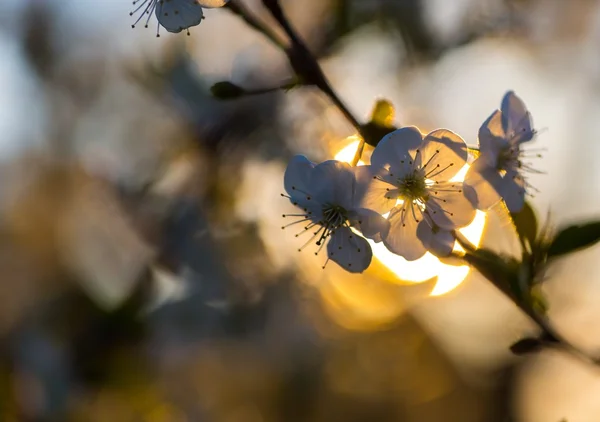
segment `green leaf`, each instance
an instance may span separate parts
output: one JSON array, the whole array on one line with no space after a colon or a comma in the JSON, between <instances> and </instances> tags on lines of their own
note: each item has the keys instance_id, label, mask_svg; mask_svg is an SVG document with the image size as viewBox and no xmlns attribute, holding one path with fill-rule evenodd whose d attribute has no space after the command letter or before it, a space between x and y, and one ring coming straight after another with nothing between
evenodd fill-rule
<instances>
[{"instance_id":1,"label":"green leaf","mask_svg":"<svg viewBox=\"0 0 600 422\"><path fill-rule=\"evenodd\" d=\"M535 212L529 203L525 201L524 207L517 213L511 213L511 217L515 225L519 237L523 240L528 240L529 245L533 245L537 236L538 230L538 221Z\"/></svg>"},{"instance_id":2,"label":"green leaf","mask_svg":"<svg viewBox=\"0 0 600 422\"><path fill-rule=\"evenodd\" d=\"M214 97L225 100L234 99L244 96L247 93L244 89L228 81L223 81L214 84L210 89L211 92Z\"/></svg>"},{"instance_id":3,"label":"green leaf","mask_svg":"<svg viewBox=\"0 0 600 422\"><path fill-rule=\"evenodd\" d=\"M543 343L539 340L534 338L525 338L516 342L509 347L512 353L519 356L539 351L542 347Z\"/></svg>"},{"instance_id":4,"label":"green leaf","mask_svg":"<svg viewBox=\"0 0 600 422\"><path fill-rule=\"evenodd\" d=\"M591 246L600 241L600 221L599 221L569 226L559 231L558 233L550 243L547 254L548 258L556 257L571 253Z\"/></svg>"}]
</instances>

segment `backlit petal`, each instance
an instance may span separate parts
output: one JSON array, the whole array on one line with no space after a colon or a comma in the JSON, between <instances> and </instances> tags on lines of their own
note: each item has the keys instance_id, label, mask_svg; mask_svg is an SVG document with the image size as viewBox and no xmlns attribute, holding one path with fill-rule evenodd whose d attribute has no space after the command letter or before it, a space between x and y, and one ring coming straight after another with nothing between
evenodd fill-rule
<instances>
[{"instance_id":1,"label":"backlit petal","mask_svg":"<svg viewBox=\"0 0 600 422\"><path fill-rule=\"evenodd\" d=\"M473 205L465 195L463 191L462 183L457 182L438 183L429 190L430 196L426 203L427 213L437 225L444 229L450 230L468 225L475 217L476 211Z\"/></svg>"},{"instance_id":2,"label":"backlit petal","mask_svg":"<svg viewBox=\"0 0 600 422\"><path fill-rule=\"evenodd\" d=\"M354 168L356 180L355 201L355 207L368 208L380 214L388 213L396 204L397 196L390 195L390 192L396 188L392 185L376 178L377 173L372 166L359 166Z\"/></svg>"},{"instance_id":3,"label":"backlit petal","mask_svg":"<svg viewBox=\"0 0 600 422\"><path fill-rule=\"evenodd\" d=\"M204 15L201 6L194 0L166 0L162 1L158 0L155 9L155 14L160 24L168 31L174 33L178 33L185 29L198 25L201 22Z\"/></svg>"},{"instance_id":4,"label":"backlit petal","mask_svg":"<svg viewBox=\"0 0 600 422\"><path fill-rule=\"evenodd\" d=\"M357 227L365 237L373 240L376 242L381 242L389 233L390 224L388 220L378 213L372 210L364 208L360 208L353 210L350 217L350 221L352 225Z\"/></svg>"},{"instance_id":5,"label":"backlit petal","mask_svg":"<svg viewBox=\"0 0 600 422\"><path fill-rule=\"evenodd\" d=\"M478 136L480 151L480 158L486 161L489 166L496 167L501 152L509 146L502 124L502 112L496 109L480 127Z\"/></svg>"},{"instance_id":6,"label":"backlit petal","mask_svg":"<svg viewBox=\"0 0 600 422\"><path fill-rule=\"evenodd\" d=\"M351 209L354 205L353 202L355 186L355 177L351 166L347 163L335 160L328 160L315 166L310 175L310 191L321 204L328 203L341 206L347 209Z\"/></svg>"},{"instance_id":7,"label":"backlit petal","mask_svg":"<svg viewBox=\"0 0 600 422\"><path fill-rule=\"evenodd\" d=\"M503 98L501 106L503 127L511 144L519 144L530 141L534 135L530 113L528 112L524 103L513 91L508 91Z\"/></svg>"},{"instance_id":8,"label":"backlit petal","mask_svg":"<svg viewBox=\"0 0 600 422\"><path fill-rule=\"evenodd\" d=\"M226 4L227 4L229 0L195 0L199 5L205 8L217 8L222 7Z\"/></svg>"},{"instance_id":9,"label":"backlit petal","mask_svg":"<svg viewBox=\"0 0 600 422\"><path fill-rule=\"evenodd\" d=\"M403 257L410 262L420 258L426 253L426 249L422 242L417 235L417 229L418 225L422 219L422 214L418 207L413 204L404 203L402 206L396 207L392 210L388 218L390 225L390 230L388 235L384 240L384 245L392 252Z\"/></svg>"},{"instance_id":10,"label":"backlit petal","mask_svg":"<svg viewBox=\"0 0 600 422\"><path fill-rule=\"evenodd\" d=\"M410 151L418 147L422 141L422 136L418 129L414 127L404 127L384 136L375 149L371 157L371 163L374 167L383 168L389 168L391 173L393 173L395 178L402 177L412 170L413 158L410 154Z\"/></svg>"},{"instance_id":11,"label":"backlit petal","mask_svg":"<svg viewBox=\"0 0 600 422\"><path fill-rule=\"evenodd\" d=\"M370 246L366 240L352 232L348 227L340 227L332 234L327 246L328 258L336 262L343 268L350 272L356 273L360 273L367 269L370 264L372 257L372 251Z\"/></svg>"},{"instance_id":12,"label":"backlit petal","mask_svg":"<svg viewBox=\"0 0 600 422\"><path fill-rule=\"evenodd\" d=\"M510 212L517 212L521 210L524 204L526 191L525 186L525 181L522 175L517 172L507 172L503 179L503 183L501 193L507 207Z\"/></svg>"},{"instance_id":13,"label":"backlit petal","mask_svg":"<svg viewBox=\"0 0 600 422\"><path fill-rule=\"evenodd\" d=\"M418 149L415 157L416 165L425 170L426 178L438 181L445 181L449 180L466 164L468 155L466 143L460 136L448 130L442 129L438 129L428 134L421 145Z\"/></svg>"},{"instance_id":14,"label":"backlit petal","mask_svg":"<svg viewBox=\"0 0 600 422\"><path fill-rule=\"evenodd\" d=\"M503 180L500 174L496 168L488 166L486 161L480 157L473 162L466 175L463 184L463 188L465 195L476 209L486 210L501 200L500 192Z\"/></svg>"},{"instance_id":15,"label":"backlit petal","mask_svg":"<svg viewBox=\"0 0 600 422\"><path fill-rule=\"evenodd\" d=\"M424 220L419 223L417 230L417 235L425 247L436 256L447 256L451 254L455 241L454 237L450 231L444 230L437 228L433 229L429 221Z\"/></svg>"},{"instance_id":16,"label":"backlit petal","mask_svg":"<svg viewBox=\"0 0 600 422\"><path fill-rule=\"evenodd\" d=\"M284 187L286 191L292 199L292 202L297 202L301 205L308 203L310 195L310 176L315 164L311 162L305 157L301 155L295 155L290 161L286 169L284 176Z\"/></svg>"}]
</instances>

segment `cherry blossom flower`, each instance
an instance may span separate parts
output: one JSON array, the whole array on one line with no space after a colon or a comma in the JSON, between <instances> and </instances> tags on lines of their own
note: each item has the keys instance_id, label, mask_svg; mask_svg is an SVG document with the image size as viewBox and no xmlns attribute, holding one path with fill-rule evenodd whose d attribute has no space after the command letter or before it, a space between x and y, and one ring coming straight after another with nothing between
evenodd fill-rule
<instances>
[{"instance_id":1,"label":"cherry blossom flower","mask_svg":"<svg viewBox=\"0 0 600 422\"><path fill-rule=\"evenodd\" d=\"M383 241L388 249L410 261L420 258L429 250L438 255L449 255L455 242L452 230L468 225L474 219L476 210L463 193L462 183L449 181L466 163L468 154L465 142L453 132L443 129L436 130L423 137L416 127L404 127L385 136L376 147L371 158L371 166L356 167L356 175L359 188L357 194L361 199L361 205L382 214L389 212L390 231Z\"/></svg>"},{"instance_id":2,"label":"cherry blossom flower","mask_svg":"<svg viewBox=\"0 0 600 422\"><path fill-rule=\"evenodd\" d=\"M372 257L371 247L365 239L354 232L351 227L359 229L364 236L380 242L387 233L389 225L385 218L374 211L356 206L355 196L356 182L353 168L346 163L330 160L316 165L303 156L297 155L291 160L285 172L284 185L288 195L283 195L303 211L295 214L284 214L286 218L292 217L297 220L282 227L286 228L300 224L304 226L296 236L307 234L311 236L300 250L313 243L318 247L315 253L316 256L327 242L327 260L324 267L330 259L350 272L363 272L370 264Z\"/></svg>"},{"instance_id":3,"label":"cherry blossom flower","mask_svg":"<svg viewBox=\"0 0 600 422\"><path fill-rule=\"evenodd\" d=\"M159 35L160 26L163 26L168 32L178 33L186 29L189 36L189 28L198 25L204 18L203 8L211 8L222 7L230 0L134 0L133 4L135 8L130 14L130 16L138 15L136 20L132 26L133 28L146 17L144 25L147 28L152 15L155 14L159 25L157 25L157 38Z\"/></svg>"},{"instance_id":4,"label":"cherry blossom flower","mask_svg":"<svg viewBox=\"0 0 600 422\"><path fill-rule=\"evenodd\" d=\"M532 129L532 122L530 114L521 99L510 90L504 97L501 104L501 109L494 111L481 127L479 131L479 145L480 155L473 163L465 178L465 194L478 209L487 209L503 198L510 212L517 212L522 209L528 187L534 189L527 183L524 171L540 173L531 167L531 163L523 161L532 156L541 156L537 151L522 151L521 146L534 138L536 131Z\"/></svg>"}]
</instances>

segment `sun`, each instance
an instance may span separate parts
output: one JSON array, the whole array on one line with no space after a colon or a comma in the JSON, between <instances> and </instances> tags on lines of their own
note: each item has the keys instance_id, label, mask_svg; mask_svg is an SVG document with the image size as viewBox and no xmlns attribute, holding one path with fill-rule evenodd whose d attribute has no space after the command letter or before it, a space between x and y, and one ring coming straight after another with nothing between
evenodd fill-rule
<instances>
[{"instance_id":1,"label":"sun","mask_svg":"<svg viewBox=\"0 0 600 422\"><path fill-rule=\"evenodd\" d=\"M469 273L469 265L455 266L444 264L436 257L428 252L420 259L413 261L409 261L389 251L382 243L378 243L368 240L372 248L375 258L392 272L398 278L398 282L420 283L437 277L437 282L429 295L434 296L440 296L453 290L461 284ZM479 246L486 223L486 213L477 210L476 216L471 224L459 230L473 245ZM351 143L339 151L335 156L335 160L350 162L354 156L359 141L354 137L350 137ZM451 181L462 181L468 169L467 164ZM454 250L461 250L457 243ZM364 165L363 161L359 161L358 165Z\"/></svg>"}]
</instances>

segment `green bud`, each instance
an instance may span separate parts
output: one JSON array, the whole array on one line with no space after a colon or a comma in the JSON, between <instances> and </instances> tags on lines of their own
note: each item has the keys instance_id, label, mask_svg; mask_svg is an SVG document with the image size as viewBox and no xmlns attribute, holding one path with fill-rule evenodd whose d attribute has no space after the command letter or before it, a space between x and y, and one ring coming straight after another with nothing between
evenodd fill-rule
<instances>
[{"instance_id":1,"label":"green bud","mask_svg":"<svg viewBox=\"0 0 600 422\"><path fill-rule=\"evenodd\" d=\"M219 99L226 100L239 98L245 95L246 91L242 88L228 81L223 81L216 83L210 88L211 94L215 97Z\"/></svg>"},{"instance_id":2,"label":"green bud","mask_svg":"<svg viewBox=\"0 0 600 422\"><path fill-rule=\"evenodd\" d=\"M525 338L518 341L512 345L510 347L511 352L516 355L520 356L526 354L539 351L542 347L542 343L539 339L531 338Z\"/></svg>"},{"instance_id":3,"label":"green bud","mask_svg":"<svg viewBox=\"0 0 600 422\"><path fill-rule=\"evenodd\" d=\"M374 147L376 146L383 137L397 129L393 124L393 122L395 115L395 110L391 102L385 99L381 99L376 102L373 108L371 115L371 120L366 124L362 126L361 134L364 136L366 143Z\"/></svg>"}]
</instances>

